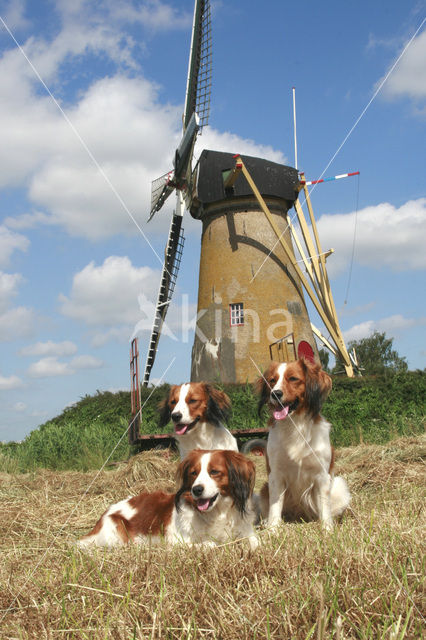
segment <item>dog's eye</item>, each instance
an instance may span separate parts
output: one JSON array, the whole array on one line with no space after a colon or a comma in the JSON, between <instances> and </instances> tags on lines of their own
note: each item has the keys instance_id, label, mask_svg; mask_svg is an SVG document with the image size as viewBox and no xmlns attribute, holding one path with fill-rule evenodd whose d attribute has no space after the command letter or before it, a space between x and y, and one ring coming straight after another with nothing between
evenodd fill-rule
<instances>
[{"instance_id":1,"label":"dog's eye","mask_svg":"<svg viewBox=\"0 0 426 640\"><path fill-rule=\"evenodd\" d=\"M197 400L193 398L191 398L188 402L188 404L195 404L193 403L197 402Z\"/></svg>"},{"instance_id":2,"label":"dog's eye","mask_svg":"<svg viewBox=\"0 0 426 640\"><path fill-rule=\"evenodd\" d=\"M192 470L190 473L191 476L194 477L198 474L197 473L195 470Z\"/></svg>"},{"instance_id":3,"label":"dog's eye","mask_svg":"<svg viewBox=\"0 0 426 640\"><path fill-rule=\"evenodd\" d=\"M176 400L171 400L170 404L173 406L177 405L176 404Z\"/></svg>"},{"instance_id":4,"label":"dog's eye","mask_svg":"<svg viewBox=\"0 0 426 640\"><path fill-rule=\"evenodd\" d=\"M214 469L213 468L210 472L211 477L212 476L215 475L219 475L220 472L218 470Z\"/></svg>"},{"instance_id":5,"label":"dog's eye","mask_svg":"<svg viewBox=\"0 0 426 640\"><path fill-rule=\"evenodd\" d=\"M293 382L299 381L298 380L298 378L294 376L292 376L288 379Z\"/></svg>"},{"instance_id":6,"label":"dog's eye","mask_svg":"<svg viewBox=\"0 0 426 640\"><path fill-rule=\"evenodd\" d=\"M271 378L269 382L270 382L271 385L275 384L276 381L275 378Z\"/></svg>"}]
</instances>

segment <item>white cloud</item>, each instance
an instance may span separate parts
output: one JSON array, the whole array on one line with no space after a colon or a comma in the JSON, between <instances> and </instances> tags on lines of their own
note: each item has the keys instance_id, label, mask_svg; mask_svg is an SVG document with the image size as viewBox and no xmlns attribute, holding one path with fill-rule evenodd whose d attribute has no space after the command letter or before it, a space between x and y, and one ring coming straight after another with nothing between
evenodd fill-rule
<instances>
[{"instance_id":1,"label":"white cloud","mask_svg":"<svg viewBox=\"0 0 426 640\"><path fill-rule=\"evenodd\" d=\"M408 97L416 101L426 98L426 31L422 31L411 43L384 85L383 90L383 96L390 98L395 98Z\"/></svg>"},{"instance_id":2,"label":"white cloud","mask_svg":"<svg viewBox=\"0 0 426 640\"><path fill-rule=\"evenodd\" d=\"M373 301L368 301L363 304L355 306L345 306L339 311L339 315L341 318L348 317L361 314L365 315L372 310L376 306L377 302Z\"/></svg>"},{"instance_id":3,"label":"white cloud","mask_svg":"<svg viewBox=\"0 0 426 640\"><path fill-rule=\"evenodd\" d=\"M120 343L128 343L130 339L132 329L131 325L122 325L110 328L106 330L97 332L92 336L91 342L91 346L95 348L99 348L112 341L116 341Z\"/></svg>"},{"instance_id":4,"label":"white cloud","mask_svg":"<svg viewBox=\"0 0 426 640\"><path fill-rule=\"evenodd\" d=\"M33 310L24 306L16 307L10 307L11 299L17 295L19 286L24 279L21 275L16 273L12 274L6 273L0 271L0 342L6 342L15 340L21 338L29 337L33 333L35 321L35 314Z\"/></svg>"},{"instance_id":5,"label":"white cloud","mask_svg":"<svg viewBox=\"0 0 426 640\"><path fill-rule=\"evenodd\" d=\"M402 332L407 330L413 327L426 324L426 318L406 318L400 314L395 315L377 320L368 320L354 326L343 332L344 337L346 342L353 340L358 340L372 335L375 331L384 332L389 336L394 337Z\"/></svg>"},{"instance_id":6,"label":"white cloud","mask_svg":"<svg viewBox=\"0 0 426 640\"><path fill-rule=\"evenodd\" d=\"M81 355L73 358L68 362L59 361L56 356L51 356L43 358L29 366L27 373L30 377L37 378L43 378L74 375L78 370L91 369L97 369L103 367L104 365L103 361L98 358L88 355Z\"/></svg>"},{"instance_id":7,"label":"white cloud","mask_svg":"<svg viewBox=\"0 0 426 640\"><path fill-rule=\"evenodd\" d=\"M426 197L405 203L399 209L388 203L384 203L366 208L356 213L321 216L317 223L324 251L332 247L336 252L327 260L327 267L330 275L336 275L346 268L351 257L355 227L356 227L355 262L375 269L386 268L394 271L417 270L426 268L426 253L424 249L424 238L426 234Z\"/></svg>"},{"instance_id":8,"label":"white cloud","mask_svg":"<svg viewBox=\"0 0 426 640\"><path fill-rule=\"evenodd\" d=\"M0 227L0 267L8 266L12 253L16 250L26 251L30 243L26 237L20 234L14 232L2 225Z\"/></svg>"},{"instance_id":9,"label":"white cloud","mask_svg":"<svg viewBox=\"0 0 426 640\"><path fill-rule=\"evenodd\" d=\"M98 358L88 355L81 355L75 357L71 360L70 365L73 369L96 369L100 368L104 366L104 362Z\"/></svg>"},{"instance_id":10,"label":"white cloud","mask_svg":"<svg viewBox=\"0 0 426 640\"><path fill-rule=\"evenodd\" d=\"M77 347L72 341L64 341L57 343L50 341L45 342L39 342L22 348L19 353L22 356L55 356L57 357L74 355L77 351Z\"/></svg>"},{"instance_id":11,"label":"white cloud","mask_svg":"<svg viewBox=\"0 0 426 640\"><path fill-rule=\"evenodd\" d=\"M0 375L0 390L10 390L18 388L25 386L23 382L17 375L13 375L6 377Z\"/></svg>"},{"instance_id":12,"label":"white cloud","mask_svg":"<svg viewBox=\"0 0 426 640\"><path fill-rule=\"evenodd\" d=\"M96 239L120 233L139 233L131 215L147 234L167 230L173 205L169 203L150 225L146 226L150 203L151 181L171 169L174 152L181 135L181 107L159 102L158 87L142 77L130 78L121 73L94 82L66 113L75 130L68 124L50 98L36 94L33 87L34 79L16 51L10 51L0 61L0 110L0 132L7 154L0 151L0 186L30 184L29 197L36 210L7 220L9 228L29 228L35 224L46 223L61 225L70 234ZM197 145L197 153L207 148L265 157L278 162L286 161L281 152L230 133L221 133L207 127ZM83 42L72 45L54 41L50 45L30 43L29 48L38 70L45 69L46 77L50 77L69 53L85 52L83 44L96 49L96 45L83 35ZM187 216L186 230L199 229L200 225Z\"/></svg>"},{"instance_id":13,"label":"white cloud","mask_svg":"<svg viewBox=\"0 0 426 640\"><path fill-rule=\"evenodd\" d=\"M14 404L13 408L15 411L20 413L25 411L27 409L27 405L23 402L18 402Z\"/></svg>"},{"instance_id":14,"label":"white cloud","mask_svg":"<svg viewBox=\"0 0 426 640\"><path fill-rule=\"evenodd\" d=\"M210 127L203 129L202 135L198 137L194 156L196 160L204 149L209 149L236 154L246 155L264 158L277 163L285 164L289 161L281 151L275 149L269 145L258 144L254 140L242 138L230 132L220 132Z\"/></svg>"},{"instance_id":15,"label":"white cloud","mask_svg":"<svg viewBox=\"0 0 426 640\"><path fill-rule=\"evenodd\" d=\"M156 299L159 277L160 273L148 267L134 267L128 257L109 256L101 266L96 266L94 262L89 263L85 268L74 276L70 296L60 295L61 312L65 315L81 321L88 325L96 327L108 327L128 325L133 326L140 318L141 314L138 302L138 297L141 292L150 300Z\"/></svg>"},{"instance_id":16,"label":"white cloud","mask_svg":"<svg viewBox=\"0 0 426 640\"><path fill-rule=\"evenodd\" d=\"M9 217L5 218L4 223L7 227L17 230L30 229L35 227L41 224L51 224L52 222L51 216L41 212L35 211L32 213L27 213L14 217Z\"/></svg>"},{"instance_id":17,"label":"white cloud","mask_svg":"<svg viewBox=\"0 0 426 640\"><path fill-rule=\"evenodd\" d=\"M45 378L50 377L65 376L74 374L75 372L68 363L58 361L56 357L46 357L30 365L26 373L31 377L36 378Z\"/></svg>"},{"instance_id":18,"label":"white cloud","mask_svg":"<svg viewBox=\"0 0 426 640\"><path fill-rule=\"evenodd\" d=\"M24 306L16 307L10 307L11 301L17 294L19 285L23 282L23 277L17 273L11 274L0 271L0 342L6 342L21 338L29 337L33 333L35 321L35 314L33 310Z\"/></svg>"},{"instance_id":19,"label":"white cloud","mask_svg":"<svg viewBox=\"0 0 426 640\"><path fill-rule=\"evenodd\" d=\"M19 285L23 279L21 275L16 273L12 274L0 272L0 314L4 313L9 307L11 298L17 296L17 290Z\"/></svg>"},{"instance_id":20,"label":"white cloud","mask_svg":"<svg viewBox=\"0 0 426 640\"><path fill-rule=\"evenodd\" d=\"M192 14L187 12L182 13L177 9L158 0L152 1L135 7L131 2L121 1L120 3L114 2L109 2L109 9L111 12L111 19L115 21L141 24L151 29L160 30L172 30L191 27L192 21Z\"/></svg>"},{"instance_id":21,"label":"white cloud","mask_svg":"<svg viewBox=\"0 0 426 640\"><path fill-rule=\"evenodd\" d=\"M74 276L71 291L68 296L61 294L59 297L61 313L82 322L93 329L91 346L98 348L111 341L128 342L132 336L151 331L157 297L160 273L148 267L134 267L128 257L109 256L99 267L92 262ZM162 334L176 341L182 333L182 340L193 328L193 320L197 313L196 304L188 302L185 295L180 302L175 298L162 329Z\"/></svg>"},{"instance_id":22,"label":"white cloud","mask_svg":"<svg viewBox=\"0 0 426 640\"><path fill-rule=\"evenodd\" d=\"M36 318L35 312L31 309L22 306L13 308L0 315L0 342L7 342L22 338L27 338L33 335Z\"/></svg>"},{"instance_id":23,"label":"white cloud","mask_svg":"<svg viewBox=\"0 0 426 640\"><path fill-rule=\"evenodd\" d=\"M32 37L24 45L26 55L47 83L53 83L62 69L62 64L83 55L105 56L116 64L117 73L91 84L85 93L80 94L73 107L67 109L67 116L74 126L74 132L50 97L38 92L38 80L21 53L16 48L6 52L0 60L0 186L17 186L30 183L30 195L34 202L43 206L49 214L48 220L63 227L71 233L93 238L138 231L125 209L140 217L138 223L144 223L148 213L151 180L170 166L180 133L181 107L160 104L156 85L142 78L142 73L132 79L124 75L122 68L135 66L130 53L134 43L130 40L126 41L117 19L143 23L163 28L181 28L188 20L188 15L178 11L161 2L149 3L138 9L131 3L103 3L102 9L114 14L114 20L99 22L91 3L82 2L72 8L56 3L55 8L62 11L63 25L57 35L49 42ZM45 212L19 216L15 225L8 219L9 226L31 226L35 221L46 222ZM87 151L93 155L105 175L101 175Z\"/></svg>"},{"instance_id":24,"label":"white cloud","mask_svg":"<svg viewBox=\"0 0 426 640\"><path fill-rule=\"evenodd\" d=\"M133 217L146 234L168 229L172 204L165 208L150 224L146 225L150 202L151 181L171 169L174 151L180 139L180 108L159 104L155 87L146 81L117 76L104 79L93 85L70 115L71 119L85 143L102 169L102 172L75 141L69 139L70 131L64 131L61 140L61 162L55 154L35 173L31 183L30 196L35 205L51 212L50 222L63 226L69 233L96 239L119 233L139 233ZM286 162L283 154L266 145L257 145L254 141L241 138L230 133L223 133L207 128L197 143L197 155L204 148L261 156L279 162ZM200 228L188 215L185 225L186 230Z\"/></svg>"},{"instance_id":25,"label":"white cloud","mask_svg":"<svg viewBox=\"0 0 426 640\"><path fill-rule=\"evenodd\" d=\"M24 0L11 0L8 5L2 12L2 17L4 21L11 31L15 32L22 29L26 29L30 24L28 19L24 16L25 10L25 4Z\"/></svg>"},{"instance_id":26,"label":"white cloud","mask_svg":"<svg viewBox=\"0 0 426 640\"><path fill-rule=\"evenodd\" d=\"M30 198L38 205L51 212L51 221L62 226L71 233L92 238L100 238L120 232L137 233L137 228L129 214L136 218L139 225L145 224L149 211L151 181L171 166L172 158L179 139L180 123L180 109L158 103L155 86L142 79L130 79L123 76L102 79L91 86L69 116L82 139L96 161L96 165L66 123L61 123L62 134L57 152L62 156L59 162L55 151L33 176L30 189Z\"/></svg>"}]
</instances>

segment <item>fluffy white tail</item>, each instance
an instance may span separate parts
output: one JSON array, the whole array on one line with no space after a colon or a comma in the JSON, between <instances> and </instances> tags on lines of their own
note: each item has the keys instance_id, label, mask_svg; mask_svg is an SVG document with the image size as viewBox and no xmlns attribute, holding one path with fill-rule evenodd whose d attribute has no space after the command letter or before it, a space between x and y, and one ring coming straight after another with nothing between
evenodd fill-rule
<instances>
[{"instance_id":1,"label":"fluffy white tail","mask_svg":"<svg viewBox=\"0 0 426 640\"><path fill-rule=\"evenodd\" d=\"M343 514L349 505L351 498L349 490L347 485L345 481L342 477L338 476L334 477L331 489L331 513L332 517L337 517Z\"/></svg>"}]
</instances>

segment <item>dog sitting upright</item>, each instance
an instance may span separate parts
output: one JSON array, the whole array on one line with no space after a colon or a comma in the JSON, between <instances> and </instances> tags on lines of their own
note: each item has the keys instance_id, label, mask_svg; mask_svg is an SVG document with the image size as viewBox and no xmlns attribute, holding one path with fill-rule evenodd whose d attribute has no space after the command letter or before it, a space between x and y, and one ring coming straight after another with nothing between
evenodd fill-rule
<instances>
[{"instance_id":1,"label":"dog sitting upright","mask_svg":"<svg viewBox=\"0 0 426 640\"><path fill-rule=\"evenodd\" d=\"M319 519L325 528L332 528L334 517L342 515L350 501L350 494L344 478L333 475L334 454L329 435L331 425L320 415L320 409L331 388L331 378L317 365L301 358L298 362L284 363L272 362L258 382L258 388L260 392L259 413L263 405L267 404L271 414L268 424L270 428L267 445L268 481L261 490L260 506L263 517L267 517L269 526L275 526L284 518Z\"/></svg>"},{"instance_id":2,"label":"dog sitting upright","mask_svg":"<svg viewBox=\"0 0 426 640\"><path fill-rule=\"evenodd\" d=\"M172 386L167 398L160 405L160 419L159 426L163 428L172 420L181 459L183 460L192 449L202 449L207 450L222 449L238 451L237 441L223 424L228 422L230 410L230 400L226 394L207 383L199 382Z\"/></svg>"}]
</instances>

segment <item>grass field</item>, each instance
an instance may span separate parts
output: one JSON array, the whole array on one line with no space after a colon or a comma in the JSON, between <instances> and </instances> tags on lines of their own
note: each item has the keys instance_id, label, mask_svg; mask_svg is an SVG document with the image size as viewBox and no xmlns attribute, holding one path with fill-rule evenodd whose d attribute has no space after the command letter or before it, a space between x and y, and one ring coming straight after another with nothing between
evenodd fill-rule
<instances>
[{"instance_id":1,"label":"grass field","mask_svg":"<svg viewBox=\"0 0 426 640\"><path fill-rule=\"evenodd\" d=\"M352 506L341 524L331 533L324 533L317 523L283 524L279 532L260 531L260 547L253 553L241 542L206 550L176 547L131 547L88 555L77 550L72 544L93 525L108 504L142 489L173 489L176 460L158 452L143 453L111 470L98 472L53 471L39 470L29 474L0 474L0 540L2 559L0 567L0 638L5 639L140 639L144 638L227 639L299 638L384 639L421 638L424 628L422 592L424 569L424 504L426 439L422 436L395 440L385 445L363 445L338 450L337 470L346 477L353 495ZM258 488L265 478L264 459L256 458Z\"/></svg>"}]
</instances>

